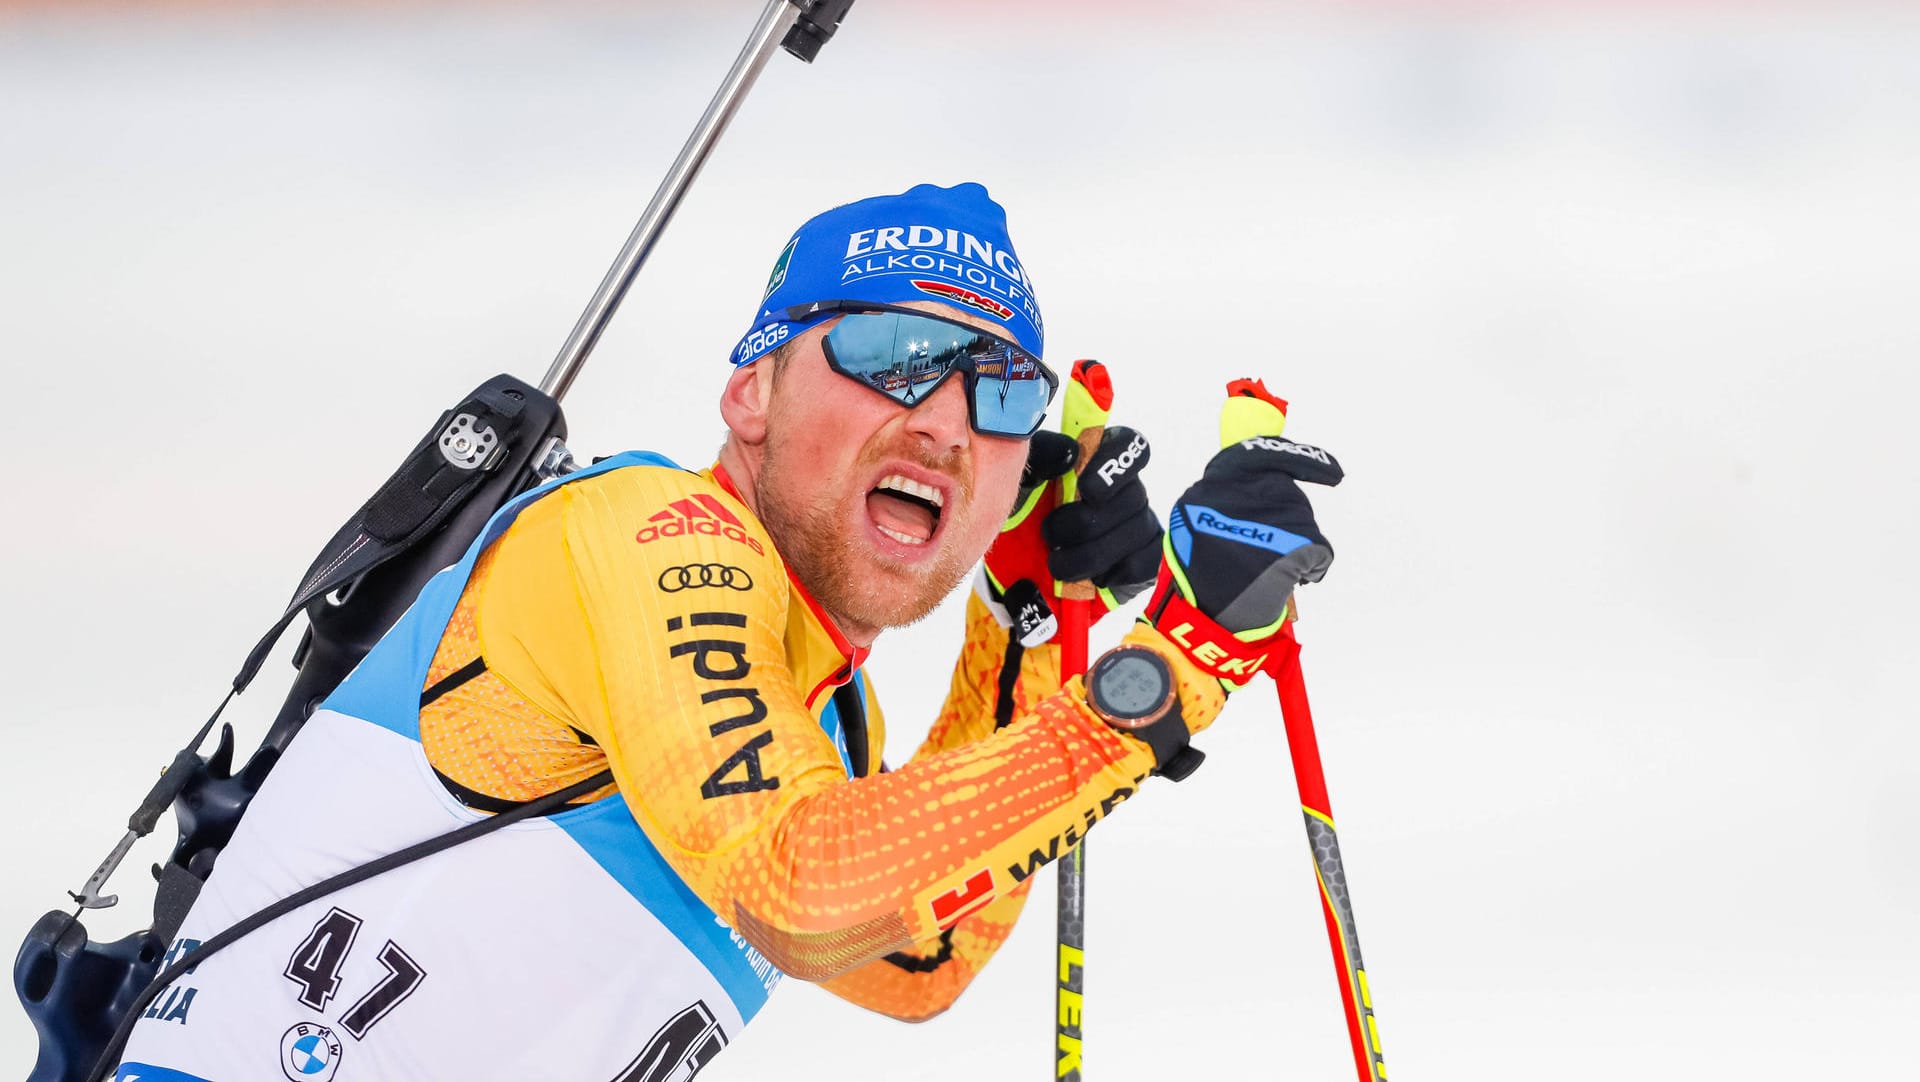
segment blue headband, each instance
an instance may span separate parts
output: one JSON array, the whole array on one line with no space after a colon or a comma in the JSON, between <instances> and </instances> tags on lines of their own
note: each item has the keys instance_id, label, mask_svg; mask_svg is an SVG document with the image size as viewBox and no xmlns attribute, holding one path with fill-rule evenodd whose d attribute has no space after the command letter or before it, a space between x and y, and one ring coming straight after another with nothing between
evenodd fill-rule
<instances>
[{"instance_id":1,"label":"blue headband","mask_svg":"<svg viewBox=\"0 0 1920 1082\"><path fill-rule=\"evenodd\" d=\"M734 365L750 364L785 341L837 313L789 318L788 308L824 301L862 301L893 304L914 300L935 300L998 322L1001 334L1038 359L1043 355L1043 323L1029 280L1008 239L1004 211L980 184L968 182L946 189L923 183L900 195L875 197L837 207L807 221L780 252L754 322L731 355Z\"/></svg>"}]
</instances>

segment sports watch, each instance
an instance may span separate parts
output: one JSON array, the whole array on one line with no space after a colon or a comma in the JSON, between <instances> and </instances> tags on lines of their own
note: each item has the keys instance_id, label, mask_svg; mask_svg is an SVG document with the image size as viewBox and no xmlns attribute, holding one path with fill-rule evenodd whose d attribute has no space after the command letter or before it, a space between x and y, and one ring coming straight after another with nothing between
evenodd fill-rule
<instances>
[{"instance_id":1,"label":"sports watch","mask_svg":"<svg viewBox=\"0 0 1920 1082\"><path fill-rule=\"evenodd\" d=\"M1189 732L1179 710L1179 700L1171 666L1154 650L1136 646L1121 646L1107 652L1090 668L1085 681L1088 705L1110 726L1148 744L1157 759L1155 773L1178 781L1193 773L1205 755L1189 746Z\"/></svg>"}]
</instances>

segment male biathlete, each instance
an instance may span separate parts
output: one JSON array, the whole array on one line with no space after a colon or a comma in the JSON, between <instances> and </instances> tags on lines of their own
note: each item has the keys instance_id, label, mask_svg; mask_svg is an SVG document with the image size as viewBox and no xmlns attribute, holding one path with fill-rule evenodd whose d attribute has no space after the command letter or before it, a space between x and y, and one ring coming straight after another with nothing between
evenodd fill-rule
<instances>
[{"instance_id":1,"label":"male biathlete","mask_svg":"<svg viewBox=\"0 0 1920 1082\"><path fill-rule=\"evenodd\" d=\"M116 1077L129 1081L521 1079L656 1080L688 1077L734 1037L785 973L898 1019L925 1020L949 1006L1008 935L1035 872L1156 773L1184 774L1189 736L1207 727L1282 626L1292 588L1322 575L1332 555L1295 480L1335 483L1339 468L1319 450L1277 439L1280 411L1257 395L1235 403L1237 436L1174 507L1164 539L1138 479L1145 443L1113 428L1082 470L1081 502L1054 507L1074 444L1038 431L1060 379L1043 364L1040 313L997 204L975 183L862 200L812 218L787 243L719 401L729 435L713 466L693 473L651 453L624 453L523 496L501 511L460 563L445 570L307 723L252 804L178 935L176 955L303 886L611 769L615 783L570 805L332 893L254 931L178 980L135 1027ZM925 615L986 557L949 698L923 746L904 766L882 767L882 718L860 667L878 633ZM1010 647L1002 586L1049 594L1057 577L1101 586L1100 612L1153 586L1147 613L1088 678L1060 686L1057 647Z\"/></svg>"}]
</instances>

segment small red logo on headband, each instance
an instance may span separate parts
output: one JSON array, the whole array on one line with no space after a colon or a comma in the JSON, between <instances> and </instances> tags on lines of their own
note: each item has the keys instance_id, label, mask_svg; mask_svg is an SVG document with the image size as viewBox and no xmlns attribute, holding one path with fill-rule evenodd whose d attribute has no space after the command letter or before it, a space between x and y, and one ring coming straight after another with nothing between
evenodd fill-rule
<instances>
[{"instance_id":1,"label":"small red logo on headband","mask_svg":"<svg viewBox=\"0 0 1920 1082\"><path fill-rule=\"evenodd\" d=\"M910 284L924 292L985 311L1003 320L1009 320L1014 314L1014 310L1001 302L956 285L930 280L911 280Z\"/></svg>"}]
</instances>

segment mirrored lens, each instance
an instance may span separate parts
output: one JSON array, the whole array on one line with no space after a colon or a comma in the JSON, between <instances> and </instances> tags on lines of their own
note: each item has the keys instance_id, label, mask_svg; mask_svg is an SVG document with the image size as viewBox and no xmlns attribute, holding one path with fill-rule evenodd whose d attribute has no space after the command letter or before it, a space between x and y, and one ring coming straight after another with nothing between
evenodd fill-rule
<instances>
[{"instance_id":1,"label":"mirrored lens","mask_svg":"<svg viewBox=\"0 0 1920 1082\"><path fill-rule=\"evenodd\" d=\"M972 390L975 424L982 431L1024 436L1036 430L1043 419L1051 397L1052 387L1045 377L1040 364L1032 357L990 340L987 349L973 357L976 377Z\"/></svg>"},{"instance_id":2,"label":"mirrored lens","mask_svg":"<svg viewBox=\"0 0 1920 1082\"><path fill-rule=\"evenodd\" d=\"M964 328L934 320L889 313L865 313L843 317L827 335L828 355L843 372L910 406L928 394L978 336L966 333Z\"/></svg>"},{"instance_id":3,"label":"mirrored lens","mask_svg":"<svg viewBox=\"0 0 1920 1082\"><path fill-rule=\"evenodd\" d=\"M973 425L983 432L1025 436L1037 428L1050 401L1052 386L1037 360L997 339L959 324L896 312L857 313L840 319L826 337L826 355L841 372L909 406L915 405L932 392L962 357L971 361L976 374L972 389Z\"/></svg>"}]
</instances>

